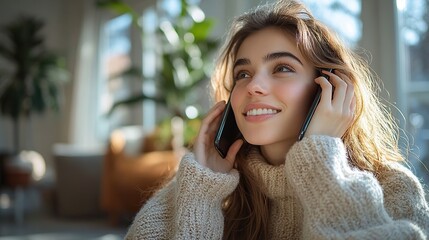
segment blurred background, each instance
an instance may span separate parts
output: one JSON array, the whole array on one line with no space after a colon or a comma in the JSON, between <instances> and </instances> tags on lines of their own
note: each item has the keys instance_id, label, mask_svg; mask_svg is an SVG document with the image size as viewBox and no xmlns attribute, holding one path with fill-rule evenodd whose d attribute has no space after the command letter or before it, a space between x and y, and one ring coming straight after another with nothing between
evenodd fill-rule
<instances>
[{"instance_id":1,"label":"blurred background","mask_svg":"<svg viewBox=\"0 0 429 240\"><path fill-rule=\"evenodd\" d=\"M197 133L201 119L213 103L209 96L209 79L215 58L232 18L264 2L255 0L41 0L0 0L0 239L122 239L138 209L160 184L175 173L179 160ZM330 26L351 47L366 58L380 78L380 95L390 108L402 129L400 143L402 149L409 159L408 166L425 183L429 182L429 171L426 167L429 160L429 48L429 0L304 0L316 17Z\"/></svg>"}]
</instances>

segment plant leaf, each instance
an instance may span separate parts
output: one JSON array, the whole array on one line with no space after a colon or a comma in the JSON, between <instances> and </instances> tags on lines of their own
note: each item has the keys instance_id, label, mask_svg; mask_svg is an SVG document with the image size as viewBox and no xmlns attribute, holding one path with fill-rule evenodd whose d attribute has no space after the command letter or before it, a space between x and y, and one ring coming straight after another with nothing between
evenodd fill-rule
<instances>
[{"instance_id":1,"label":"plant leaf","mask_svg":"<svg viewBox=\"0 0 429 240\"><path fill-rule=\"evenodd\" d=\"M100 0L96 2L96 5L101 8L107 9L115 13L116 14L121 15L126 14L131 16L132 18L133 23L141 29L141 27L138 20L139 20L139 15L133 10L131 6L122 1L114 0Z\"/></svg>"},{"instance_id":2,"label":"plant leaf","mask_svg":"<svg viewBox=\"0 0 429 240\"><path fill-rule=\"evenodd\" d=\"M195 22L191 29L188 31L190 32L194 35L195 39L195 41L201 41L206 40L214 25L214 21L211 19L207 19L207 18L201 22Z\"/></svg>"}]
</instances>

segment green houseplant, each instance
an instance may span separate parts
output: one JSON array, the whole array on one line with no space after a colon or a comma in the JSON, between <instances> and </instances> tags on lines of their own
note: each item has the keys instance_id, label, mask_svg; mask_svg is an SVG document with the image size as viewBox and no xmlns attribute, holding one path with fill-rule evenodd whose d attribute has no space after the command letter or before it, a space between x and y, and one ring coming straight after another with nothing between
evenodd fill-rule
<instances>
[{"instance_id":1,"label":"green houseplant","mask_svg":"<svg viewBox=\"0 0 429 240\"><path fill-rule=\"evenodd\" d=\"M68 74L63 60L52 53L45 48L41 31L44 25L42 21L32 17L22 17L2 27L0 32L5 36L0 43L0 55L1 59L4 64L0 65L0 114L11 118L13 125L13 151L9 161L11 165L16 167L20 159L19 154L21 150L20 142L19 123L21 118L29 119L33 113L42 113L49 109L55 110L59 110L60 85L67 80Z\"/></svg>"},{"instance_id":2,"label":"green houseplant","mask_svg":"<svg viewBox=\"0 0 429 240\"><path fill-rule=\"evenodd\" d=\"M204 17L204 14L197 4L191 3L185 0L180 0L180 12L175 16L159 13L159 18L163 19L157 27L157 37L160 41L161 49L159 56L161 63L156 73L155 79L156 91L153 95L149 95L142 92L125 99L115 102L109 112L113 112L118 106L124 106L140 102L144 100L152 100L162 107L166 108L170 118L177 116L185 120L184 141L186 145L194 137L199 126L197 120L192 120L188 119L185 113L185 108L199 100L194 98L196 92L206 81L210 72L210 67L213 61L211 55L218 45L218 41L211 39L209 35L214 25L214 21ZM128 5L122 1L118 0L99 0L97 3L99 7L110 10L116 14L127 14L131 16L133 20L134 26L138 28L142 35L144 32L139 20L139 15ZM143 81L146 81L139 67L134 66L121 74L124 76L133 78L137 77ZM158 125L163 128L169 125L161 121ZM164 133L170 130L163 130Z\"/></svg>"}]
</instances>

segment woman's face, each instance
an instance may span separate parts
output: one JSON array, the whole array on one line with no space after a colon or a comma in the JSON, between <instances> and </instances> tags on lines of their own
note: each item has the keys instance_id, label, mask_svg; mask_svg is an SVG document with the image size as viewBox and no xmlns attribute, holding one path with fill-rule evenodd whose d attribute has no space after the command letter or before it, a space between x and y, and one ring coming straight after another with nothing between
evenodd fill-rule
<instances>
[{"instance_id":1,"label":"woman's face","mask_svg":"<svg viewBox=\"0 0 429 240\"><path fill-rule=\"evenodd\" d=\"M276 27L269 27L252 34L245 39L238 50L233 69L235 85L231 98L232 105L238 126L247 142L256 145L278 145L293 144L297 139L299 132L315 93L316 85L314 81L315 75L315 68L301 54L297 47L296 41L290 34Z\"/></svg>"}]
</instances>

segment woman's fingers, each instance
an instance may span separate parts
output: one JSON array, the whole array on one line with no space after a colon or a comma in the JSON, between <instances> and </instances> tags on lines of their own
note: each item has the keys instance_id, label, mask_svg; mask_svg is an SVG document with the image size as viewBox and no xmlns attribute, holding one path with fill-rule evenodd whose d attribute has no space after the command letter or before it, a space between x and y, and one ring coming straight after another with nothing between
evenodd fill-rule
<instances>
[{"instance_id":1,"label":"woman's fingers","mask_svg":"<svg viewBox=\"0 0 429 240\"><path fill-rule=\"evenodd\" d=\"M210 110L207 114L205 118L203 120L200 128L200 132L199 133L201 137L209 132L210 128L213 124L212 123L220 116L223 111L225 107L225 101L221 101L221 102L216 103Z\"/></svg>"},{"instance_id":2,"label":"woman's fingers","mask_svg":"<svg viewBox=\"0 0 429 240\"><path fill-rule=\"evenodd\" d=\"M354 89L353 84L349 77L341 72L336 70L332 73L325 71L322 72L328 76L329 76L329 81L324 77L319 77L315 79L315 82L319 84L322 89L322 96L314 117L318 121L312 121L307 132L309 134L317 134L341 137L349 127L353 119L354 113L356 106L356 100L354 96Z\"/></svg>"},{"instance_id":3,"label":"woman's fingers","mask_svg":"<svg viewBox=\"0 0 429 240\"><path fill-rule=\"evenodd\" d=\"M329 76L329 81L326 80L326 78L322 78L319 82L323 90L322 95L325 95L325 102L331 102L331 106L338 111L348 111L354 95L354 88L352 83L348 76L344 74L337 70L333 73L323 70L323 73ZM331 98L327 97L331 94ZM331 84L330 88L328 84Z\"/></svg>"},{"instance_id":4,"label":"woman's fingers","mask_svg":"<svg viewBox=\"0 0 429 240\"><path fill-rule=\"evenodd\" d=\"M209 110L209 111L204 119L203 119L202 123L204 124L205 123L206 125L211 123L214 119L215 118L222 112L225 107L225 101L221 101L217 103Z\"/></svg>"},{"instance_id":5,"label":"woman's fingers","mask_svg":"<svg viewBox=\"0 0 429 240\"><path fill-rule=\"evenodd\" d=\"M206 116L202 121L200 128L194 147L194 151L199 161L206 161L206 147L210 146L211 142L211 139L213 139L213 126L211 125L217 125L212 123L219 119L223 110L225 107L225 101L221 101L221 102L216 103L209 111Z\"/></svg>"},{"instance_id":6,"label":"woman's fingers","mask_svg":"<svg viewBox=\"0 0 429 240\"><path fill-rule=\"evenodd\" d=\"M336 74L347 84L345 96L344 95L343 110L345 112L347 112L351 110L350 107L352 103L354 96L354 88L353 84L348 76L338 71L336 71Z\"/></svg>"},{"instance_id":7,"label":"woman's fingers","mask_svg":"<svg viewBox=\"0 0 429 240\"><path fill-rule=\"evenodd\" d=\"M332 86L329 82L325 77L319 77L315 79L315 82L319 84L322 89L321 98L319 105L322 105L327 107L331 105L332 93Z\"/></svg>"},{"instance_id":8,"label":"woman's fingers","mask_svg":"<svg viewBox=\"0 0 429 240\"><path fill-rule=\"evenodd\" d=\"M228 151L227 156L224 158L231 164L231 168L233 166L235 161L236 157L237 154L244 142L242 139L238 139L233 143Z\"/></svg>"},{"instance_id":9,"label":"woman's fingers","mask_svg":"<svg viewBox=\"0 0 429 240\"><path fill-rule=\"evenodd\" d=\"M243 140L236 141L231 147L225 159L222 159L215 149L213 142L216 132L224 110L226 105L224 100L214 105L209 111L203 120L194 147L194 153L198 162L203 166L207 167L216 172L229 172L232 168L234 164L236 155L240 148L243 143Z\"/></svg>"},{"instance_id":10,"label":"woman's fingers","mask_svg":"<svg viewBox=\"0 0 429 240\"><path fill-rule=\"evenodd\" d=\"M332 107L337 111L342 111L343 109L345 96L346 96L347 89L347 85L348 85L339 75L339 71L334 71L334 73L327 72L323 72L329 76L329 82L333 85L334 89L332 101Z\"/></svg>"}]
</instances>

